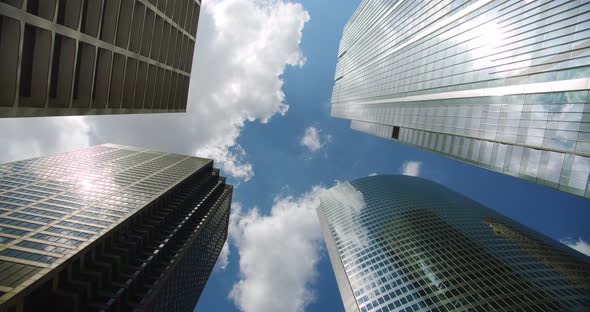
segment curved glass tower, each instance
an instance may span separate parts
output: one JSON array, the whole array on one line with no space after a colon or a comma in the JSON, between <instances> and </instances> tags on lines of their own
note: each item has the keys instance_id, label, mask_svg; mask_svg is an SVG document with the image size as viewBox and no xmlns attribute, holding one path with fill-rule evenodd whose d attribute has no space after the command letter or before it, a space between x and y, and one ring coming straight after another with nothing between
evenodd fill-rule
<instances>
[{"instance_id":1,"label":"curved glass tower","mask_svg":"<svg viewBox=\"0 0 590 312\"><path fill-rule=\"evenodd\" d=\"M590 307L590 258L567 247L441 185L416 177L393 175L383 175L362 178L337 185L322 196L318 214L339 288L346 311L449 311L453 310L502 311L509 309L528 311L587 311Z\"/></svg>"}]
</instances>

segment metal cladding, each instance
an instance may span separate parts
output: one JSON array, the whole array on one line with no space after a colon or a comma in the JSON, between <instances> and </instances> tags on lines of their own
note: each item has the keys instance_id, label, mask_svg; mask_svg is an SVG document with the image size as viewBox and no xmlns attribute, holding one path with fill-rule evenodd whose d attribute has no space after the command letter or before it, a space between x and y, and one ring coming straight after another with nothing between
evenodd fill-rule
<instances>
[{"instance_id":1,"label":"metal cladding","mask_svg":"<svg viewBox=\"0 0 590 312\"><path fill-rule=\"evenodd\" d=\"M339 184L323 194L318 212L321 226L344 306L346 311L464 311L586 311L590 306L590 258L564 245L526 227L474 201L440 185L417 177L394 175L381 175L362 178Z\"/></svg>"},{"instance_id":2,"label":"metal cladding","mask_svg":"<svg viewBox=\"0 0 590 312\"><path fill-rule=\"evenodd\" d=\"M127 310L192 311L204 287L227 236L232 189L213 167L213 160L111 144L105 144L62 154L19 161L0 165L0 311L37 311L52 307L57 311L123 311Z\"/></svg>"},{"instance_id":3,"label":"metal cladding","mask_svg":"<svg viewBox=\"0 0 590 312\"><path fill-rule=\"evenodd\" d=\"M1 0L0 5L0 91L0 117L154 113L185 112L200 6L200 0L75 0Z\"/></svg>"},{"instance_id":4,"label":"metal cladding","mask_svg":"<svg viewBox=\"0 0 590 312\"><path fill-rule=\"evenodd\" d=\"M590 1L522 1L518 0L498 1L485 0L397 1L363 0L345 27L341 41L332 97L331 115L335 117L350 119L353 129L441 154L445 156L580 196L590 198L590 20Z\"/></svg>"}]
</instances>

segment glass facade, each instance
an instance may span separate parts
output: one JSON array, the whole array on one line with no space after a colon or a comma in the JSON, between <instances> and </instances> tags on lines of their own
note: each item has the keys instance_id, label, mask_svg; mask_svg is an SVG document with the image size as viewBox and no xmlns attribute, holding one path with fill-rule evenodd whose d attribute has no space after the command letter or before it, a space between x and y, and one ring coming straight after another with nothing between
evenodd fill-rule
<instances>
[{"instance_id":1,"label":"glass facade","mask_svg":"<svg viewBox=\"0 0 590 312\"><path fill-rule=\"evenodd\" d=\"M54 306L56 310L67 311L146 309L188 311L193 309L223 245L227 234L232 188L213 166L213 160L111 144L106 144L67 153L9 163L0 165L0 311L35 311L46 305Z\"/></svg>"},{"instance_id":2,"label":"glass facade","mask_svg":"<svg viewBox=\"0 0 590 312\"><path fill-rule=\"evenodd\" d=\"M590 306L590 258L518 223L476 202L438 184L416 177L392 175L381 175L363 178L339 184L322 195L318 215L338 285L346 311L508 311L586 311Z\"/></svg>"},{"instance_id":3,"label":"glass facade","mask_svg":"<svg viewBox=\"0 0 590 312\"><path fill-rule=\"evenodd\" d=\"M584 197L590 198L590 47L590 3L586 1L525 1L455 0L423 1L363 0L345 27L341 41L332 99L332 116L351 120L351 127L356 130L442 154L449 157Z\"/></svg>"}]
</instances>

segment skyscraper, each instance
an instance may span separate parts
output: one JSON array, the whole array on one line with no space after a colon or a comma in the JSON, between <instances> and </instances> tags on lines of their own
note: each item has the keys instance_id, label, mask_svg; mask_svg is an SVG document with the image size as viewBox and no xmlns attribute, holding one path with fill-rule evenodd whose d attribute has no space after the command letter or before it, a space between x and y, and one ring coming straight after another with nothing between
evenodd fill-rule
<instances>
[{"instance_id":1,"label":"skyscraper","mask_svg":"<svg viewBox=\"0 0 590 312\"><path fill-rule=\"evenodd\" d=\"M195 39L200 9L200 0L75 0L1 0L0 5L0 91L0 117L152 113L185 112Z\"/></svg>"},{"instance_id":2,"label":"skyscraper","mask_svg":"<svg viewBox=\"0 0 590 312\"><path fill-rule=\"evenodd\" d=\"M0 165L0 311L42 311L50 307L56 311L124 311L132 309L162 311L192 311L208 278L226 238L232 194L232 188L213 166L212 160L110 144L105 144L63 154L19 161Z\"/></svg>"},{"instance_id":3,"label":"skyscraper","mask_svg":"<svg viewBox=\"0 0 590 312\"><path fill-rule=\"evenodd\" d=\"M353 129L434 152L498 172L514 176L590 199L590 102L589 98L590 80L590 1L493 1L487 0L391 1L363 0L345 27L341 40L332 98L331 116L350 119Z\"/></svg>"},{"instance_id":4,"label":"skyscraper","mask_svg":"<svg viewBox=\"0 0 590 312\"><path fill-rule=\"evenodd\" d=\"M389 175L382 175L363 178L340 184L327 191L322 197L318 213L333 269L346 311L449 311L453 310L496 311L516 310L521 311L586 311L590 306L590 258L567 247L443 186L417 177Z\"/></svg>"}]
</instances>

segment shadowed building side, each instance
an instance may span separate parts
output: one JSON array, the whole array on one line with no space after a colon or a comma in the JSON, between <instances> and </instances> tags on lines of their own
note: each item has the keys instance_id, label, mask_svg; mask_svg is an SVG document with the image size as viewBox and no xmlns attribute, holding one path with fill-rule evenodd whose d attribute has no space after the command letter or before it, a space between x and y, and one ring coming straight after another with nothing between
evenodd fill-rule
<instances>
[{"instance_id":1,"label":"shadowed building side","mask_svg":"<svg viewBox=\"0 0 590 312\"><path fill-rule=\"evenodd\" d=\"M493 230L496 235L505 239L525 250L530 256L538 259L558 272L566 279L579 286L590 289L590 270L587 263L571 257L565 254L556 252L553 248L545 243L541 240L528 236L524 233L505 224L492 220L483 220L483 222L489 225Z\"/></svg>"},{"instance_id":2,"label":"shadowed building side","mask_svg":"<svg viewBox=\"0 0 590 312\"><path fill-rule=\"evenodd\" d=\"M512 291L508 285L513 289L518 289L518 297L512 297L513 303L509 308L518 309L530 308L557 311L564 311L566 308L536 285L524 278L493 255L470 240L429 209L415 208L404 212L393 214L390 218L390 222L385 224L381 243L386 253L394 258L393 266L399 271L398 278L406 278L412 282L407 286L408 294L394 300L393 305L397 307L402 306L402 298L413 303L416 293L420 299L415 303L422 309L439 309L453 310L457 307L468 305L477 306L487 311L506 309L505 296ZM477 285L477 290L472 290L472 285Z\"/></svg>"}]
</instances>

